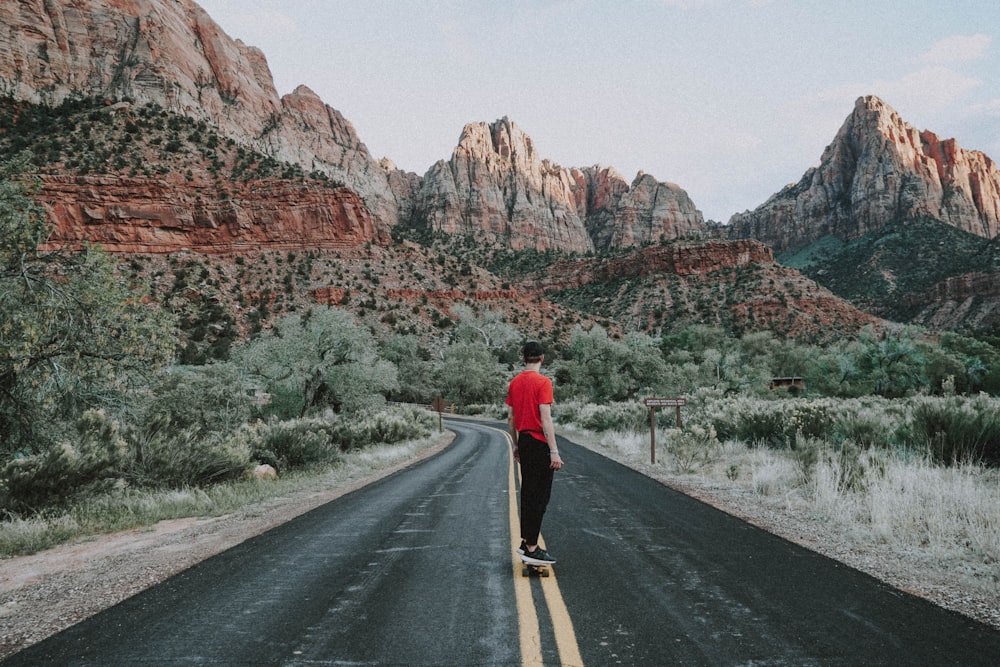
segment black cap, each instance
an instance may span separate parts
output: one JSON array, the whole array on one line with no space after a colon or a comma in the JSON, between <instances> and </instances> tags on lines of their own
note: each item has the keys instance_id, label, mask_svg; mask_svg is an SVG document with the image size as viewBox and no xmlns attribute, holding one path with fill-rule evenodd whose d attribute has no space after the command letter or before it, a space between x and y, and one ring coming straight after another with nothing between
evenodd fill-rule
<instances>
[{"instance_id":1,"label":"black cap","mask_svg":"<svg viewBox=\"0 0 1000 667\"><path fill-rule=\"evenodd\" d=\"M539 342L533 341L528 341L522 349L522 357L526 362L533 363L541 359L544 354L544 348Z\"/></svg>"}]
</instances>

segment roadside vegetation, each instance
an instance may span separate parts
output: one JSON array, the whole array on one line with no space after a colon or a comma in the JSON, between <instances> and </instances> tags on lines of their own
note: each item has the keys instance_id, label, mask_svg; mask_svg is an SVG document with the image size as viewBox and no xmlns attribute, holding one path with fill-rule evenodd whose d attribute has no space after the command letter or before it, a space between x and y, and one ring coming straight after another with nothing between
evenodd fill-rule
<instances>
[{"instance_id":1,"label":"roadside vegetation","mask_svg":"<svg viewBox=\"0 0 1000 667\"><path fill-rule=\"evenodd\" d=\"M156 293L143 284L141 274L92 247L79 254L37 250L50 232L42 210L32 200L27 156L0 167L0 557L30 553L76 537L155 523L164 518L220 514L299 488L340 483L336 473L379 451L391 457L422 447L435 437L436 421L425 407L438 396L461 411L502 417L503 389L517 368L520 343L536 333L472 303L455 307L429 337L401 331L404 311L393 314L392 328L374 328L346 309L317 306L269 312L260 307L242 334L229 313L213 313L214 301L197 302L213 279L207 269L175 272L174 287ZM675 472L722 480L763 496L796 498L832 521L922 549L951 549L998 572L1000 529L996 516L1000 439L1000 351L988 341L903 327L885 331L868 330L831 344L817 345L756 331L737 335L715 326L686 325L655 337L637 332L614 336L600 326L566 325L559 340L547 340L547 370L556 380L558 423L592 435L601 446L634 458L649 435L644 396L685 396L684 428L674 428L672 414L659 411L664 466ZM278 480L253 478L251 472L262 464L275 469ZM285 259L308 276L311 256ZM772 389L773 378L798 378L789 388Z\"/></svg>"}]
</instances>

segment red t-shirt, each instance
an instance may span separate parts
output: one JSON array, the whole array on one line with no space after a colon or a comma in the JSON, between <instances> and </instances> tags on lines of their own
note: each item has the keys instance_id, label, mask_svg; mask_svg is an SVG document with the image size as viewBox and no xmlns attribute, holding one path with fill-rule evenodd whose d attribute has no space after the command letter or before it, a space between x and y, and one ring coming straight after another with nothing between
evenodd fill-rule
<instances>
[{"instance_id":1,"label":"red t-shirt","mask_svg":"<svg viewBox=\"0 0 1000 667\"><path fill-rule=\"evenodd\" d=\"M541 441L546 440L540 416L539 405L553 403L553 390L551 380L537 371L525 370L520 373L510 382L505 403L513 408L515 429L519 432L528 432Z\"/></svg>"}]
</instances>

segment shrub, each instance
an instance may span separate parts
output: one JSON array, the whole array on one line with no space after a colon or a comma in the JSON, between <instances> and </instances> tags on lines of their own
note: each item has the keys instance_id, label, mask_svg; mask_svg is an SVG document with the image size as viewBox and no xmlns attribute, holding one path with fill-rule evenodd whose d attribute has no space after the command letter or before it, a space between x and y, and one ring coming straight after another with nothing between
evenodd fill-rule
<instances>
[{"instance_id":1,"label":"shrub","mask_svg":"<svg viewBox=\"0 0 1000 667\"><path fill-rule=\"evenodd\" d=\"M106 416L101 410L86 411L77 421L75 439L62 439L38 454L11 459L0 471L0 508L4 513L33 512L53 507L65 506L83 494L106 490L120 483L120 471L127 452L127 445L120 435L118 423Z\"/></svg>"},{"instance_id":2,"label":"shrub","mask_svg":"<svg viewBox=\"0 0 1000 667\"><path fill-rule=\"evenodd\" d=\"M697 424L692 424L683 429L670 428L663 431L663 441L665 449L681 471L688 472L694 472L700 467L711 464L715 460L720 444L713 426L703 427Z\"/></svg>"},{"instance_id":3,"label":"shrub","mask_svg":"<svg viewBox=\"0 0 1000 667\"><path fill-rule=\"evenodd\" d=\"M184 429L154 428L138 436L133 446L132 456L128 466L127 477L130 484L141 487L158 488L179 488L191 486L201 486L239 477L249 466L251 459L250 444L242 429L231 435L213 433L206 435L195 425Z\"/></svg>"},{"instance_id":4,"label":"shrub","mask_svg":"<svg viewBox=\"0 0 1000 667\"><path fill-rule=\"evenodd\" d=\"M220 432L229 432L248 421L250 414L250 386L235 367L222 363L201 367L175 367L159 377L152 389L153 394L143 409L140 419L147 428L161 428L165 426L171 430L183 430L192 429L201 434Z\"/></svg>"},{"instance_id":5,"label":"shrub","mask_svg":"<svg viewBox=\"0 0 1000 667\"><path fill-rule=\"evenodd\" d=\"M333 421L321 418L305 418L273 423L264 428L260 440L258 451L264 451L274 456L279 468L303 467L321 464L331 464L339 461L341 452L336 432L337 424Z\"/></svg>"},{"instance_id":6,"label":"shrub","mask_svg":"<svg viewBox=\"0 0 1000 667\"><path fill-rule=\"evenodd\" d=\"M775 448L783 448L788 444L784 414L774 402L757 401L739 413L735 428L734 437L751 445L763 445Z\"/></svg>"},{"instance_id":7,"label":"shrub","mask_svg":"<svg viewBox=\"0 0 1000 667\"><path fill-rule=\"evenodd\" d=\"M834 417L832 428L833 437L834 441L850 441L854 442L863 449L888 448L895 440L896 425L886 418L884 411L871 408L862 409L849 411Z\"/></svg>"},{"instance_id":8,"label":"shrub","mask_svg":"<svg viewBox=\"0 0 1000 667\"><path fill-rule=\"evenodd\" d=\"M585 429L597 432L616 430L624 431L648 428L648 409L638 402L623 402L598 405L594 404L583 405L572 417L572 422Z\"/></svg>"},{"instance_id":9,"label":"shrub","mask_svg":"<svg viewBox=\"0 0 1000 667\"><path fill-rule=\"evenodd\" d=\"M829 437L834 421L826 404L818 401L796 402L789 419L786 430L789 439L800 435L810 438L818 438Z\"/></svg>"},{"instance_id":10,"label":"shrub","mask_svg":"<svg viewBox=\"0 0 1000 667\"><path fill-rule=\"evenodd\" d=\"M391 443L428 436L435 426L435 419L427 410L405 407L388 409L368 414L355 414L349 417L335 416L330 412L325 417L306 418L248 427L250 445L255 457L263 461L272 456L278 467L302 467L336 463L344 452L380 443Z\"/></svg>"},{"instance_id":11,"label":"shrub","mask_svg":"<svg viewBox=\"0 0 1000 667\"><path fill-rule=\"evenodd\" d=\"M346 451L380 443L393 443L429 435L434 425L434 420L431 414L426 411L415 408L398 408L338 420L336 427L336 436L342 450Z\"/></svg>"},{"instance_id":12,"label":"shrub","mask_svg":"<svg viewBox=\"0 0 1000 667\"><path fill-rule=\"evenodd\" d=\"M904 430L911 445L927 454L934 462L948 466L957 464L986 461L995 464L1000 463L1000 415L997 411L997 401L984 395L973 398L953 397L938 398L924 397L914 406L910 423Z\"/></svg>"}]
</instances>

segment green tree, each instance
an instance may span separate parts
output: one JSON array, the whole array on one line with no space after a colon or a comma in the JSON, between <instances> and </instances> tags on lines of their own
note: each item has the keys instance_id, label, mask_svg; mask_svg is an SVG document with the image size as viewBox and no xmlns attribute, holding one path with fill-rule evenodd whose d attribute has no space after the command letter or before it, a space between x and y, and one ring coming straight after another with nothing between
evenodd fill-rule
<instances>
[{"instance_id":1,"label":"green tree","mask_svg":"<svg viewBox=\"0 0 1000 667\"><path fill-rule=\"evenodd\" d=\"M501 365L483 342L458 342L450 345L443 351L443 359L437 370L437 382L443 396L450 401L455 401L462 404L493 403L503 398L505 373Z\"/></svg>"},{"instance_id":2,"label":"green tree","mask_svg":"<svg viewBox=\"0 0 1000 667\"><path fill-rule=\"evenodd\" d=\"M26 155L0 164L0 448L5 455L37 453L46 447L54 433L88 409L118 405L135 380L169 363L175 344L173 318L161 309L143 303L142 294L133 290L118 274L114 263L102 250L89 246L78 252L46 248L51 229L40 206L31 199L34 184L24 176L27 166Z\"/></svg>"},{"instance_id":3,"label":"green tree","mask_svg":"<svg viewBox=\"0 0 1000 667\"><path fill-rule=\"evenodd\" d=\"M914 339L913 331L887 332L880 336L873 333L870 329L866 329L860 336L862 347L858 367L871 387L872 393L889 398L902 397L928 385L924 372L924 359Z\"/></svg>"},{"instance_id":4,"label":"green tree","mask_svg":"<svg viewBox=\"0 0 1000 667\"><path fill-rule=\"evenodd\" d=\"M631 332L621 341L612 340L603 328L595 326L588 332L577 326L572 333L570 345L565 353L565 359L558 364L556 370L557 388L562 396L577 396L595 402L619 401L637 397L639 393L661 387L669 375L666 363L655 340L644 334Z\"/></svg>"},{"instance_id":5,"label":"green tree","mask_svg":"<svg viewBox=\"0 0 1000 667\"><path fill-rule=\"evenodd\" d=\"M422 403L431 401L439 391L435 379L435 370L429 351L422 346L417 335L395 335L381 343L381 356L396 365L398 374L399 388L396 393L396 399L405 402Z\"/></svg>"},{"instance_id":6,"label":"green tree","mask_svg":"<svg viewBox=\"0 0 1000 667\"><path fill-rule=\"evenodd\" d=\"M231 363L216 363L205 366L175 366L160 374L152 384L150 393L141 404L138 425L147 430L164 430L173 433L188 429L200 437L213 433L230 433L250 420L252 386L239 370Z\"/></svg>"},{"instance_id":7,"label":"green tree","mask_svg":"<svg viewBox=\"0 0 1000 667\"><path fill-rule=\"evenodd\" d=\"M298 416L304 416L319 408L329 407L338 412L352 412L376 403L384 403L384 396L398 388L398 376L395 366L378 355L375 340L370 330L358 324L348 311L320 306L303 316L293 314L281 318L271 330L233 352L234 361L254 377L259 378L271 393L291 392L296 397Z\"/></svg>"},{"instance_id":8,"label":"green tree","mask_svg":"<svg viewBox=\"0 0 1000 667\"><path fill-rule=\"evenodd\" d=\"M453 339L457 342L480 342L496 356L500 357L504 353L517 348L523 336L516 328L506 323L502 315L493 311L487 310L481 314L473 311L469 306L462 304L457 304L451 308L450 312L458 321L453 334Z\"/></svg>"}]
</instances>

